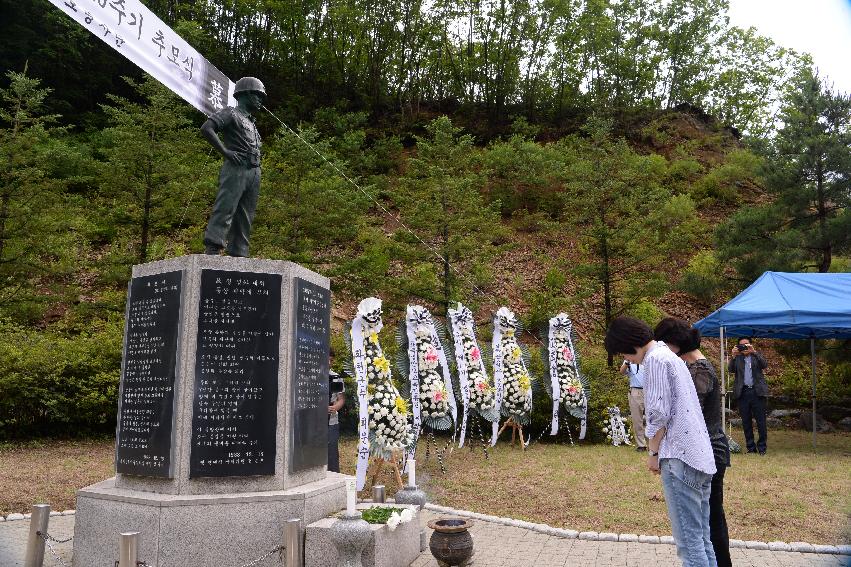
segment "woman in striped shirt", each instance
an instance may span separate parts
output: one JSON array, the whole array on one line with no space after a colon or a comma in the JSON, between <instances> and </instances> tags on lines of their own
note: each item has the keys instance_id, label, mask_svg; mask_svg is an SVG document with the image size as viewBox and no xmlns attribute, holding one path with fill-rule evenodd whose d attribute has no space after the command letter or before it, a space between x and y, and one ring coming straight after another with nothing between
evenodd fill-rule
<instances>
[{"instance_id":1,"label":"woman in striped shirt","mask_svg":"<svg viewBox=\"0 0 851 567\"><path fill-rule=\"evenodd\" d=\"M668 317L659 322L654 330L655 339L662 341L685 362L693 380L709 435L717 471L712 477L710 501L710 532L718 567L732 567L729 545L729 537L723 505L723 481L726 468L730 466L730 455L728 442L722 426L722 410L720 384L713 365L699 350L701 339L700 332L684 320Z\"/></svg>"},{"instance_id":2,"label":"woman in striped shirt","mask_svg":"<svg viewBox=\"0 0 851 567\"><path fill-rule=\"evenodd\" d=\"M645 404L646 436L648 440L648 468L652 473L661 475L669 517L678 553L684 567L717 567L716 559L710 537L709 504L712 476L716 470L710 439L692 378L684 362L662 342L653 341L653 331L642 321L629 317L619 317L611 323L604 341L608 353L645 366Z\"/></svg>"}]
</instances>

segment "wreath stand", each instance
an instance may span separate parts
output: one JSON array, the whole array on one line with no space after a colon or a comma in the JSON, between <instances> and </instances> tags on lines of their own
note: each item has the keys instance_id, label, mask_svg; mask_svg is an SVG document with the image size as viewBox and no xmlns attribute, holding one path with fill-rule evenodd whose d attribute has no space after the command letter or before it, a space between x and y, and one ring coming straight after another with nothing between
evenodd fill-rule
<instances>
[{"instance_id":1,"label":"wreath stand","mask_svg":"<svg viewBox=\"0 0 851 567\"><path fill-rule=\"evenodd\" d=\"M485 459L489 460L488 443L486 442L480 422L482 419L477 412L473 411L469 412L470 426L469 428L470 434L468 446L471 453L475 450L474 446L477 439L473 436L474 430L478 437L479 443L481 444Z\"/></svg>"},{"instance_id":2,"label":"wreath stand","mask_svg":"<svg viewBox=\"0 0 851 567\"><path fill-rule=\"evenodd\" d=\"M390 463L391 468L399 489L404 488L401 472L398 465L400 459L399 456L399 452L394 451L390 460L389 461L380 456L373 459L374 468L372 476L371 485L376 486L376 481L380 474L386 462Z\"/></svg>"},{"instance_id":3,"label":"wreath stand","mask_svg":"<svg viewBox=\"0 0 851 567\"><path fill-rule=\"evenodd\" d=\"M498 432L497 437L498 438L506 428L510 428L512 433L511 442L511 446L514 446L516 437L519 436L519 445L525 452L526 448L524 441L523 430L522 426L513 419L513 417L509 417Z\"/></svg>"}]
</instances>

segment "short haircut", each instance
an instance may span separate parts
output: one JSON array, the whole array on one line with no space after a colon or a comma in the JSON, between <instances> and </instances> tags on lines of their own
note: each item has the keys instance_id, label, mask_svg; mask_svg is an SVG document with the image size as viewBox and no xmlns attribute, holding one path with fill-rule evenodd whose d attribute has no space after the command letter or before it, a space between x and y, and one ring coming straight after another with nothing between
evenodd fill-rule
<instances>
[{"instance_id":1,"label":"short haircut","mask_svg":"<svg viewBox=\"0 0 851 567\"><path fill-rule=\"evenodd\" d=\"M700 347L701 337L700 332L684 320L672 317L668 317L661 320L654 330L654 335L655 339L670 344L676 345L680 349L678 354L684 354L696 350Z\"/></svg>"},{"instance_id":2,"label":"short haircut","mask_svg":"<svg viewBox=\"0 0 851 567\"><path fill-rule=\"evenodd\" d=\"M609 354L636 354L637 350L653 340L653 333L649 326L642 321L632 317L621 316L612 321L607 331L604 343L605 347Z\"/></svg>"},{"instance_id":3,"label":"short haircut","mask_svg":"<svg viewBox=\"0 0 851 567\"><path fill-rule=\"evenodd\" d=\"M742 342L740 341L747 340L749 344L753 342L753 338L751 337L741 337L737 339L737 344L739 344Z\"/></svg>"}]
</instances>

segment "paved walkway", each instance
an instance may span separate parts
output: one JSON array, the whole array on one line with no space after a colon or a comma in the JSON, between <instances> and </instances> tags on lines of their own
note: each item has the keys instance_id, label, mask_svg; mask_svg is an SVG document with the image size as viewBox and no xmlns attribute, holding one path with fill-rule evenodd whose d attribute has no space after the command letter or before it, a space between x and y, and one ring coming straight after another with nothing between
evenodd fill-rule
<instances>
[{"instance_id":1,"label":"paved walkway","mask_svg":"<svg viewBox=\"0 0 851 567\"><path fill-rule=\"evenodd\" d=\"M476 551L473 567L586 567L681 567L681 562L677 559L675 546L666 544L635 543L592 541L557 537L526 529L478 520L474 520L472 531ZM792 552L776 552L734 548L731 552L734 567L848 567L849 556L828 555ZM425 551L411 567L437 567L437 562ZM440 515L430 510L424 510L422 520L426 521Z\"/></svg>"},{"instance_id":2,"label":"paved walkway","mask_svg":"<svg viewBox=\"0 0 851 567\"><path fill-rule=\"evenodd\" d=\"M526 529L474 519L473 533L476 551L472 567L680 567L674 545L591 541L552 536ZM851 557L845 556L790 552L777 552L746 549L732 549L734 567L850 567ZM0 567L22 567L29 526L29 520L0 522ZM50 518L48 533L59 540L73 535L74 516L59 516ZM410 567L438 567L436 562L426 550ZM71 565L71 543L53 545L66 565ZM52 567L62 565L46 549L44 567ZM423 523L442 514L424 509L419 518ZM270 567L280 564L271 558L256 567Z\"/></svg>"},{"instance_id":3,"label":"paved walkway","mask_svg":"<svg viewBox=\"0 0 851 567\"><path fill-rule=\"evenodd\" d=\"M0 522L0 567L23 567L30 524L30 520L14 520L10 521ZM73 536L74 524L74 516L54 516L49 518L48 534L57 539L62 540ZM72 542L62 544L51 543L57 554L66 565L71 566ZM43 566L48 567L60 566L63 564L51 554L50 550L46 548Z\"/></svg>"}]
</instances>

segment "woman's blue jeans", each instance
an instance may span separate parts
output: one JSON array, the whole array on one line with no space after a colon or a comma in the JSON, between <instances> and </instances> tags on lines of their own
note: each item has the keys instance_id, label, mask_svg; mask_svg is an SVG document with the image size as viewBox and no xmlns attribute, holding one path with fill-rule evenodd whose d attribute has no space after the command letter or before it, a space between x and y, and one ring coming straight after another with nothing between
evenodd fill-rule
<instances>
[{"instance_id":1,"label":"woman's blue jeans","mask_svg":"<svg viewBox=\"0 0 851 567\"><path fill-rule=\"evenodd\" d=\"M709 521L710 511L709 503L712 476L689 466L680 459L660 459L661 478L674 539L677 547L677 553L684 567L716 567L717 563L710 537L710 525Z\"/></svg>"}]
</instances>

